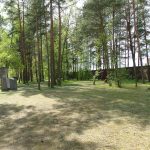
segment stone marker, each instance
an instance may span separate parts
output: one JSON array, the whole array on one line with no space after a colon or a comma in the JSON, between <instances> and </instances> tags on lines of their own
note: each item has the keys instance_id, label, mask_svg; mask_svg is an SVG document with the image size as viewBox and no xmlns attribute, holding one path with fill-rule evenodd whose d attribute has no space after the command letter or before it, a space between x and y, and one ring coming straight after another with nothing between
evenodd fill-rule
<instances>
[{"instance_id":1,"label":"stone marker","mask_svg":"<svg viewBox=\"0 0 150 150\"><path fill-rule=\"evenodd\" d=\"M1 86L1 90L4 91L13 90L17 90L17 78L15 78L15 77L10 79L6 76L8 76L8 69L4 67L2 68L0 68L0 74Z\"/></svg>"},{"instance_id":2,"label":"stone marker","mask_svg":"<svg viewBox=\"0 0 150 150\"><path fill-rule=\"evenodd\" d=\"M10 80L9 78L10 86L10 90L17 90L17 80L15 78L11 78Z\"/></svg>"},{"instance_id":3,"label":"stone marker","mask_svg":"<svg viewBox=\"0 0 150 150\"><path fill-rule=\"evenodd\" d=\"M2 77L1 80L1 90L4 91L8 91L10 88L10 82L8 78L6 77Z\"/></svg>"}]
</instances>

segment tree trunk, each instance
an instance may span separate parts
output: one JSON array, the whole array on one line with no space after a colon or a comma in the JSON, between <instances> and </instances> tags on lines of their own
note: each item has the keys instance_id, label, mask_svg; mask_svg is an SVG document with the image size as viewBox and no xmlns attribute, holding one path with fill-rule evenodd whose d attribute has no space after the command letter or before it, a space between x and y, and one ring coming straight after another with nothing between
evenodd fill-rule
<instances>
[{"instance_id":1,"label":"tree trunk","mask_svg":"<svg viewBox=\"0 0 150 150\"><path fill-rule=\"evenodd\" d=\"M135 10L136 12L135 7L135 0L131 1L133 2L133 6L134 16L134 21L135 35L137 39L138 54L139 56L138 55L141 64L139 65L141 65L140 69L141 67L141 72L142 82L145 83L144 77L144 73L143 69L144 71L143 67L143 63L141 51L140 42L138 28L138 17L137 19L138 12L136 16L136 14ZM137 7L138 9L138 6Z\"/></svg>"},{"instance_id":2,"label":"tree trunk","mask_svg":"<svg viewBox=\"0 0 150 150\"><path fill-rule=\"evenodd\" d=\"M145 11L144 2L143 5L143 10L142 15L144 26L144 38L145 44L146 54L147 64L148 68L148 72L147 72L149 83L150 81L150 68L149 55L148 49L147 36L146 22L145 17Z\"/></svg>"},{"instance_id":3,"label":"tree trunk","mask_svg":"<svg viewBox=\"0 0 150 150\"><path fill-rule=\"evenodd\" d=\"M61 67L62 65L62 45L61 47L62 43L62 37L61 39L62 31L61 16L61 11L60 0L58 2L58 7L59 21L59 40L58 55L58 85L61 86L62 71L61 69L63 68Z\"/></svg>"},{"instance_id":4,"label":"tree trunk","mask_svg":"<svg viewBox=\"0 0 150 150\"><path fill-rule=\"evenodd\" d=\"M55 71L54 56L54 36L53 21L53 2L54 1L50 0L50 16L51 14L50 19L51 24L50 29L50 58L51 72L51 88L54 88L55 82Z\"/></svg>"},{"instance_id":5,"label":"tree trunk","mask_svg":"<svg viewBox=\"0 0 150 150\"><path fill-rule=\"evenodd\" d=\"M131 16L130 11L130 5L129 0L128 0L129 14L126 19L127 23L128 38L129 38L130 45L130 49L132 54L133 65L134 71L135 81L135 85L137 88L137 72L135 58L135 52L133 48L132 36L131 31L131 21L130 23L131 19L130 14ZM127 16L127 11L126 14Z\"/></svg>"},{"instance_id":6,"label":"tree trunk","mask_svg":"<svg viewBox=\"0 0 150 150\"><path fill-rule=\"evenodd\" d=\"M40 60L41 60L40 56L40 52L39 39L38 29L39 29L38 21L38 17L36 15L36 31L37 45L38 59L38 89L41 90L40 79L41 75L40 77L41 71L41 64Z\"/></svg>"},{"instance_id":7,"label":"tree trunk","mask_svg":"<svg viewBox=\"0 0 150 150\"><path fill-rule=\"evenodd\" d=\"M50 56L49 52L48 39L47 25L46 11L45 9L47 8L44 8L44 19L45 27L45 31L46 45L46 49L47 57L47 61L48 69L47 67L48 71L47 75L48 77L48 87L50 87ZM43 7L45 3L45 0L43 0Z\"/></svg>"}]
</instances>

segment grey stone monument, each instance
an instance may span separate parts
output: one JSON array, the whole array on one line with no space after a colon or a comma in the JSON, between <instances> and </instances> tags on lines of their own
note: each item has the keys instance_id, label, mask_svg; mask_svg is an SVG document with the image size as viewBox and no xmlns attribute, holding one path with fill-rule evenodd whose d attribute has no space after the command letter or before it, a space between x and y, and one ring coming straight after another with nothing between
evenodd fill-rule
<instances>
[{"instance_id":1,"label":"grey stone monument","mask_svg":"<svg viewBox=\"0 0 150 150\"><path fill-rule=\"evenodd\" d=\"M6 77L2 77L1 80L1 90L4 91L8 91L10 88L10 82L8 78Z\"/></svg>"},{"instance_id":2,"label":"grey stone monument","mask_svg":"<svg viewBox=\"0 0 150 150\"><path fill-rule=\"evenodd\" d=\"M0 68L0 72L1 86L1 90L4 91L13 90L17 90L17 79L15 78L9 79L8 76L8 69L4 67L2 68Z\"/></svg>"},{"instance_id":3,"label":"grey stone monument","mask_svg":"<svg viewBox=\"0 0 150 150\"><path fill-rule=\"evenodd\" d=\"M10 90L17 90L17 79L13 78L11 78L10 80L9 78L10 86Z\"/></svg>"},{"instance_id":4,"label":"grey stone monument","mask_svg":"<svg viewBox=\"0 0 150 150\"><path fill-rule=\"evenodd\" d=\"M8 91L10 88L10 83L8 77L7 79L8 73L8 69L4 67L2 68L0 68L0 72L1 86L1 90L4 91Z\"/></svg>"}]
</instances>

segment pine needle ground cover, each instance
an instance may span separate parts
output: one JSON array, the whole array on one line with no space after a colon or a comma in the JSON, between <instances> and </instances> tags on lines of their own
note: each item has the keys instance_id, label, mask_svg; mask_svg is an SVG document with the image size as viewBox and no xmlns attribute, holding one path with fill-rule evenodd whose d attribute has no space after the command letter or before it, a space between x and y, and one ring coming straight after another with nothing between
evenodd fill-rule
<instances>
[{"instance_id":1,"label":"pine needle ground cover","mask_svg":"<svg viewBox=\"0 0 150 150\"><path fill-rule=\"evenodd\" d=\"M136 89L131 82L122 88L110 87L102 82L97 82L94 87L90 81L77 82L76 80L71 82L65 82L62 87L57 87L54 89L48 89L43 83L41 91L38 91L36 85L24 86L20 85L18 92L0 92L0 150L103 150L150 150L150 94L149 85L140 85Z\"/></svg>"}]
</instances>

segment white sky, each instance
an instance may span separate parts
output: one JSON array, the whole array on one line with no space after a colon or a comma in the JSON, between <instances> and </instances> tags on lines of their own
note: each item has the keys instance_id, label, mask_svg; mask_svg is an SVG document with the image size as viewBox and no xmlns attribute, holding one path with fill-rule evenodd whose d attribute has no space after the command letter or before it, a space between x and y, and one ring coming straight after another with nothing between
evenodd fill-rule
<instances>
[{"instance_id":1,"label":"white sky","mask_svg":"<svg viewBox=\"0 0 150 150\"><path fill-rule=\"evenodd\" d=\"M77 5L75 5L79 8L82 8L85 1L86 0L77 0Z\"/></svg>"}]
</instances>

